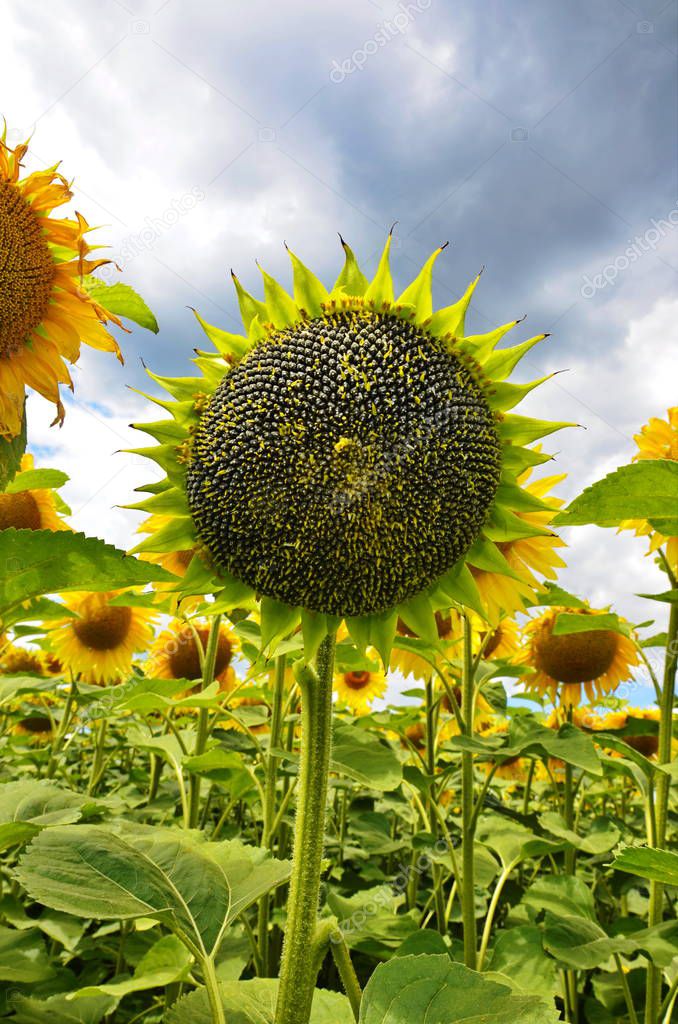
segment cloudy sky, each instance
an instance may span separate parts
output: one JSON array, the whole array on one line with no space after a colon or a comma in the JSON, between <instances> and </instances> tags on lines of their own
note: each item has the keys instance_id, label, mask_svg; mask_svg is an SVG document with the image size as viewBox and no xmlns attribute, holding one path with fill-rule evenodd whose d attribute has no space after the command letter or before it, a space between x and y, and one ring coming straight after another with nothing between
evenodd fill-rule
<instances>
[{"instance_id":1,"label":"cloudy sky","mask_svg":"<svg viewBox=\"0 0 678 1024\"><path fill-rule=\"evenodd\" d=\"M340 266L339 230L372 269L389 226L397 220L394 275L403 286L440 241L452 242L435 271L435 300L448 304L484 264L486 268L469 325L478 331L526 314L525 331L553 333L531 356L525 375L566 370L531 399L530 411L583 426L554 437L559 469L570 474L562 495L567 498L632 456L637 427L678 400L676 381L678 242L677 0L529 0L522 2L339 0L228 4L207 0L98 0L36 5L4 0L0 103L13 143L32 134L32 168L62 160L62 171L75 179L76 207L101 228L97 236L158 315L160 335L137 330L124 340L125 367L102 354L87 352L76 371L76 394L61 432L47 429L51 410L38 398L29 402L30 434L42 460L72 474L66 490L78 527L125 546L137 520L117 507L149 473L132 457L114 453L133 444L128 424L148 411L128 386L147 388L141 360L161 373L184 372L201 337L188 306L227 329L236 329L237 310L227 275L232 266L250 289L260 289L255 258L272 272L288 276L283 240L330 282ZM663 586L640 541L587 527L571 533L565 585L638 621L656 610L632 595Z\"/></svg>"}]
</instances>

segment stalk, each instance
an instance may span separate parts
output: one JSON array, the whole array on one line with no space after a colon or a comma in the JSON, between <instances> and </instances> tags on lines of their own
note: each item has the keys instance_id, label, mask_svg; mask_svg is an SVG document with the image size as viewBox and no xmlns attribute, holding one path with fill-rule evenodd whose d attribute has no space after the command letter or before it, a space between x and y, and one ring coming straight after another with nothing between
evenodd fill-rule
<instances>
[{"instance_id":1,"label":"stalk","mask_svg":"<svg viewBox=\"0 0 678 1024\"><path fill-rule=\"evenodd\" d=\"M658 763L662 766L672 761L671 749L676 673L678 662L678 604L671 605L660 707L660 718L658 748ZM665 850L667 829L670 776L662 771L656 774L655 805L656 834L655 849ZM647 970L647 1000L645 1014L645 1024L656 1024L660 1013L662 978L661 969L650 963ZM649 928L661 924L663 912L664 886L653 880L650 884L650 898L648 918Z\"/></svg>"},{"instance_id":2,"label":"stalk","mask_svg":"<svg viewBox=\"0 0 678 1024\"><path fill-rule=\"evenodd\" d=\"M265 766L265 798L263 812L262 846L270 851L274 835L274 827L276 816L276 802L278 758L271 751L280 747L280 735L283 713L284 690L286 666L286 658L283 654L276 659L273 700L271 718L270 744ZM268 977L271 969L269 954L269 923L271 896L266 892L259 901L258 920L258 937L262 976Z\"/></svg>"},{"instance_id":3,"label":"stalk","mask_svg":"<svg viewBox=\"0 0 678 1024\"><path fill-rule=\"evenodd\" d=\"M461 894L464 950L465 965L475 971L477 963L477 925L475 913L474 868L474 837L475 833L474 810L474 763L472 751L463 750L462 755L462 890ZM473 734L474 686L472 639L472 629L468 616L464 615L462 703L462 714L465 735L470 738Z\"/></svg>"},{"instance_id":4,"label":"stalk","mask_svg":"<svg viewBox=\"0 0 678 1024\"><path fill-rule=\"evenodd\" d=\"M309 1024L316 979L315 965L311 956L316 929L324 837L331 742L332 692L335 640L334 634L328 634L319 646L314 668L305 665L298 674L301 693L302 721L301 747L292 875L288 899L288 908L275 1019L275 1024Z\"/></svg>"},{"instance_id":5,"label":"stalk","mask_svg":"<svg viewBox=\"0 0 678 1024\"><path fill-rule=\"evenodd\" d=\"M201 692L213 682L217 654L221 614L216 614L212 620L203 662L203 672ZM201 781L200 776L196 774L191 774L188 803L188 828L196 828L198 823ZM209 708L200 707L199 712L194 755L198 756L204 752L208 736ZM197 637L195 643L200 642Z\"/></svg>"}]
</instances>

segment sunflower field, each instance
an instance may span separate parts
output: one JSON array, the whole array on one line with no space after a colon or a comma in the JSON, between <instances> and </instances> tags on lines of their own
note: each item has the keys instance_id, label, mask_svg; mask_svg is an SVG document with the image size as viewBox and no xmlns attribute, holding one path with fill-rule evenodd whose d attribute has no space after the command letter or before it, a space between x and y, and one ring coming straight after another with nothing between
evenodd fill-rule
<instances>
[{"instance_id":1,"label":"sunflower field","mask_svg":"<svg viewBox=\"0 0 678 1024\"><path fill-rule=\"evenodd\" d=\"M393 287L389 234L371 280L345 241L337 282L325 284L290 250L290 287L265 272L259 298L232 276L244 327L237 335L196 316L193 376L169 378L160 364L148 368L148 422L135 424L150 483L119 502L139 514L138 544L129 552L74 530L61 491L67 475L32 455L25 394L37 390L65 418L60 394L84 344L119 358L131 327L158 330L152 313L128 283L106 284L85 217L59 216L72 188L56 167L25 175L26 145L12 145L0 141L0 743L0 1016L18 1024L454 1024L667 1024L678 1019L678 730L674 714L678 637L678 407L661 410L638 433L625 463L566 504L558 495L568 465L552 470L551 436L577 425L527 417L519 405L544 380L516 381L518 363L548 336L525 337L519 320L471 335L464 322L480 275L452 305L434 310L430 283L441 245L400 295ZM632 531L657 569L644 623L633 623L558 584L568 554L559 527ZM655 699L646 707L631 706L625 683L647 679Z\"/></svg>"}]
</instances>

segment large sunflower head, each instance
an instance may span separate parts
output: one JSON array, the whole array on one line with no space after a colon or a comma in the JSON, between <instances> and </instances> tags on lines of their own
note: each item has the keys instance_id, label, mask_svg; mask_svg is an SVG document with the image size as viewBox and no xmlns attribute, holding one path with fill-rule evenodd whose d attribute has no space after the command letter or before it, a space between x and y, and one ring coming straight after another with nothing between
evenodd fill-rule
<instances>
[{"instance_id":1,"label":"large sunflower head","mask_svg":"<svg viewBox=\"0 0 678 1024\"><path fill-rule=\"evenodd\" d=\"M199 321L218 352L200 353L195 361L202 376L175 379L152 377L170 393L171 401L155 399L174 419L141 426L159 442L158 447L139 450L166 469L165 485L153 487L151 497L133 507L173 516L172 522L137 548L154 553L197 546L221 586L223 599L241 605L248 594L262 596L262 631L271 608L290 630L304 610L304 628L319 617L346 618L353 634L385 651L390 645L399 618L422 637L434 630L433 611L459 602L485 614L469 565L498 579L520 577L502 553L501 544L550 534L546 524L529 521L524 512L552 512L553 505L520 486L519 474L547 458L526 446L562 425L518 417L509 411L538 383L519 385L506 381L517 362L544 334L509 349L496 346L517 320L482 335L465 335L465 317L478 277L457 302L434 313L430 277L441 248L431 256L416 279L396 299L389 267L390 235L373 279L368 283L347 244L343 269L331 292L291 253L295 288L292 296L264 271L264 302L254 298L234 279L246 334L233 335Z\"/></svg>"},{"instance_id":2,"label":"large sunflower head","mask_svg":"<svg viewBox=\"0 0 678 1024\"><path fill-rule=\"evenodd\" d=\"M15 478L8 492L0 493L0 530L8 528L57 531L70 529L61 516L59 511L65 508L53 489L46 488L23 486L22 479L30 482L34 467L33 455L26 453L21 458L19 474Z\"/></svg>"},{"instance_id":3,"label":"large sunflower head","mask_svg":"<svg viewBox=\"0 0 678 1024\"><path fill-rule=\"evenodd\" d=\"M190 624L181 620L176 620L158 635L153 643L145 669L147 676L165 679L185 679L190 681L202 679L202 658L207 648L210 626L205 622L194 622ZM220 689L225 690L232 689L235 679L232 663L234 654L237 648L237 639L225 624L220 624L213 678L220 684Z\"/></svg>"},{"instance_id":4,"label":"large sunflower head","mask_svg":"<svg viewBox=\"0 0 678 1024\"><path fill-rule=\"evenodd\" d=\"M117 596L117 592L96 592L92 593L71 593L64 595L64 605L76 615L63 620L50 635L50 644L61 665L75 676L79 675L86 681L96 684L116 683L131 672L133 655L145 652L153 640L152 628L153 614L147 608L112 603Z\"/></svg>"},{"instance_id":5,"label":"large sunflower head","mask_svg":"<svg viewBox=\"0 0 678 1024\"><path fill-rule=\"evenodd\" d=\"M531 690L535 690L566 706L577 707L581 702L583 689L590 702L609 693L631 677L633 667L639 664L637 646L629 636L611 629L594 629L558 634L553 631L559 614L596 616L606 613L586 608L559 608L549 609L529 622L523 631L523 646L514 661L531 669L525 679Z\"/></svg>"},{"instance_id":6,"label":"large sunflower head","mask_svg":"<svg viewBox=\"0 0 678 1024\"><path fill-rule=\"evenodd\" d=\"M353 670L341 673L336 673L334 679L334 689L337 694L339 704L348 708L356 714L366 714L371 710L373 702L377 699L383 698L386 692L387 684L385 674L381 671Z\"/></svg>"},{"instance_id":7,"label":"large sunflower head","mask_svg":"<svg viewBox=\"0 0 678 1024\"><path fill-rule=\"evenodd\" d=\"M655 417L651 418L647 424L642 427L640 433L634 436L638 449L633 461L654 460L658 459L678 461L678 405L668 409L666 420ZM650 540L648 555L665 546L666 557L673 574L678 574L678 537L669 537L656 530L645 520L626 520L621 524L620 529L632 529L637 536L648 536Z\"/></svg>"},{"instance_id":8,"label":"large sunflower head","mask_svg":"<svg viewBox=\"0 0 678 1024\"><path fill-rule=\"evenodd\" d=\"M78 361L81 343L120 355L118 344L103 326L109 321L120 325L118 318L91 299L80 280L108 261L87 259L92 249L84 237L91 228L79 213L74 219L51 217L52 211L72 199L69 183L57 170L56 166L21 177L21 165L28 148L25 144L9 149L4 133L0 144L0 311L0 437L11 438L20 433L26 387L31 387L57 406L57 421L63 421L64 411L59 395L59 384L73 385L65 363Z\"/></svg>"}]
</instances>

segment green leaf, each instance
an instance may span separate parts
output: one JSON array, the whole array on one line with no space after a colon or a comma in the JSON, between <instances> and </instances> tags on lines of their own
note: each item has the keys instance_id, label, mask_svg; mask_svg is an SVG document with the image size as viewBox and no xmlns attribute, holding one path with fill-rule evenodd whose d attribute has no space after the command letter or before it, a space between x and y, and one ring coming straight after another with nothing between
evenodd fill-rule
<instances>
[{"instance_id":1,"label":"green leaf","mask_svg":"<svg viewBox=\"0 0 678 1024\"><path fill-rule=\"evenodd\" d=\"M328 889L326 896L328 910L338 918L340 929L348 946L380 959L385 959L409 937L419 933L419 922L416 914L400 912L404 899L404 895L396 895L390 885L378 885L360 891L349 897L344 896L332 888Z\"/></svg>"},{"instance_id":2,"label":"green leaf","mask_svg":"<svg viewBox=\"0 0 678 1024\"><path fill-rule=\"evenodd\" d=\"M552 998L556 991L557 981L556 964L546 954L543 947L542 932L540 928L534 925L523 925L516 927L503 929L498 932L494 945L494 950L489 966L490 971L507 975L525 994L538 995L546 999Z\"/></svg>"},{"instance_id":3,"label":"green leaf","mask_svg":"<svg viewBox=\"0 0 678 1024\"><path fill-rule=\"evenodd\" d=\"M610 938L599 925L590 919L577 916L557 916L547 912L545 921L544 936L544 947L554 958L572 968L588 970L605 964L615 953L629 955L633 954L637 947L633 941L622 938Z\"/></svg>"},{"instance_id":4,"label":"green leaf","mask_svg":"<svg viewBox=\"0 0 678 1024\"><path fill-rule=\"evenodd\" d=\"M46 781L24 780L17 781L0 786L0 851L34 837L43 827L72 823L80 819L84 805L93 803L90 798L59 787Z\"/></svg>"},{"instance_id":5,"label":"green leaf","mask_svg":"<svg viewBox=\"0 0 678 1024\"><path fill-rule=\"evenodd\" d=\"M671 886L678 886L678 854L668 851L663 851L644 848L628 847L622 851L612 864L612 868Z\"/></svg>"},{"instance_id":6,"label":"green leaf","mask_svg":"<svg viewBox=\"0 0 678 1024\"><path fill-rule=\"evenodd\" d=\"M12 528L0 531L0 563L4 567L0 580L0 616L8 609L33 597L64 591L82 589L101 591L144 585L153 581L175 581L176 577L160 566L150 562L143 562L96 538L88 538L83 533L57 532L46 530L17 530Z\"/></svg>"},{"instance_id":7,"label":"green leaf","mask_svg":"<svg viewBox=\"0 0 678 1024\"><path fill-rule=\"evenodd\" d=\"M402 766L394 750L377 735L361 728L357 725L334 722L331 769L346 775L355 781L371 789L387 791L396 789L402 780Z\"/></svg>"},{"instance_id":8,"label":"green leaf","mask_svg":"<svg viewBox=\"0 0 678 1024\"><path fill-rule=\"evenodd\" d=\"M289 863L270 858L265 850L249 847L237 839L218 843L200 841L197 834L152 827L130 826L118 834L103 826L71 826L46 829L31 844L17 868L17 877L32 897L49 907L87 918L115 920L150 917L163 922L204 955L215 955L227 926L254 901L289 877Z\"/></svg>"},{"instance_id":9,"label":"green leaf","mask_svg":"<svg viewBox=\"0 0 678 1024\"><path fill-rule=\"evenodd\" d=\"M228 1024L273 1024L278 984L276 979L253 979L246 981L224 982L219 987L224 1013ZM348 1000L340 993L316 989L309 1024L355 1024ZM200 989L178 1001L165 1015L163 1024L213 1024L214 1019L205 989Z\"/></svg>"},{"instance_id":10,"label":"green leaf","mask_svg":"<svg viewBox=\"0 0 678 1024\"><path fill-rule=\"evenodd\" d=\"M83 279L86 290L92 299L114 314L130 320L142 327L148 329L157 335L159 328L155 316L142 298L131 286L121 283L108 285L93 276L89 275Z\"/></svg>"},{"instance_id":11,"label":"green leaf","mask_svg":"<svg viewBox=\"0 0 678 1024\"><path fill-rule=\"evenodd\" d=\"M31 984L45 980L55 974L50 964L41 934L37 928L20 931L0 926L0 981Z\"/></svg>"},{"instance_id":12,"label":"green leaf","mask_svg":"<svg viewBox=\"0 0 678 1024\"><path fill-rule=\"evenodd\" d=\"M613 849L619 841L621 833L607 818L597 818L593 820L586 835L581 836L568 828L563 818L555 812L548 812L541 815L539 820L542 827L552 834L566 841L583 852L596 856L606 853Z\"/></svg>"},{"instance_id":13,"label":"green leaf","mask_svg":"<svg viewBox=\"0 0 678 1024\"><path fill-rule=\"evenodd\" d=\"M97 1024L115 1008L116 1000L109 996L93 996L73 1001L66 995L55 995L45 1000L41 1000L33 997L17 994L12 1003L15 1014L11 1019L16 1024Z\"/></svg>"},{"instance_id":14,"label":"green leaf","mask_svg":"<svg viewBox=\"0 0 678 1024\"><path fill-rule=\"evenodd\" d=\"M25 451L27 440L25 405L19 434L10 440L0 438L0 491L1 493L14 478L20 467L21 458Z\"/></svg>"},{"instance_id":15,"label":"green leaf","mask_svg":"<svg viewBox=\"0 0 678 1024\"><path fill-rule=\"evenodd\" d=\"M413 1024L420 1021L429 1024L449 1024L466 1021L470 1024L550 1024L558 1022L559 1016L554 1007L537 996L513 995L509 986L491 981L445 956L422 955L394 959L377 967L365 989L360 1011L360 1024Z\"/></svg>"},{"instance_id":16,"label":"green leaf","mask_svg":"<svg viewBox=\"0 0 678 1024\"><path fill-rule=\"evenodd\" d=\"M27 470L18 473L7 487L5 492L12 494L28 490L47 489L55 489L64 485L69 479L68 475L60 470L43 468Z\"/></svg>"},{"instance_id":17,"label":"green leaf","mask_svg":"<svg viewBox=\"0 0 678 1024\"><path fill-rule=\"evenodd\" d=\"M557 615L553 629L553 635L563 635L586 632L595 632L601 630L616 632L628 636L629 630L614 613L608 613L597 615L581 615L562 612Z\"/></svg>"},{"instance_id":18,"label":"green leaf","mask_svg":"<svg viewBox=\"0 0 678 1024\"><path fill-rule=\"evenodd\" d=\"M532 884L523 897L523 903L537 911L550 911L555 914L563 913L575 916L582 916L594 921L596 920L595 905L592 893L580 878L573 876L552 876L545 875Z\"/></svg>"},{"instance_id":19,"label":"green leaf","mask_svg":"<svg viewBox=\"0 0 678 1024\"><path fill-rule=\"evenodd\" d=\"M186 980L192 961L191 955L179 939L172 935L166 935L157 941L139 962L132 977L121 981L86 987L74 993L74 999L79 1000L88 997L99 995L111 996L117 999L131 993L168 985L178 981Z\"/></svg>"},{"instance_id":20,"label":"green leaf","mask_svg":"<svg viewBox=\"0 0 678 1024\"><path fill-rule=\"evenodd\" d=\"M565 526L592 524L603 526L618 526L623 520L634 519L666 518L675 520L678 534L678 462L670 460L645 460L623 466L587 488L564 510L555 517L552 524Z\"/></svg>"}]
</instances>

